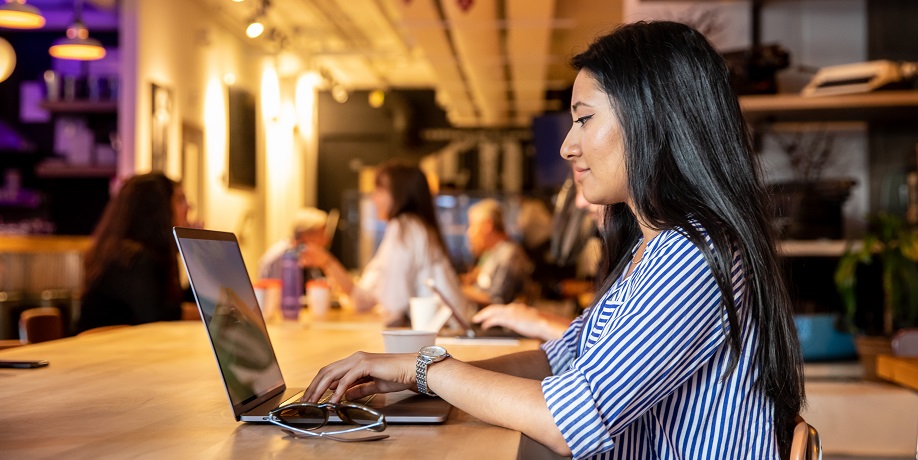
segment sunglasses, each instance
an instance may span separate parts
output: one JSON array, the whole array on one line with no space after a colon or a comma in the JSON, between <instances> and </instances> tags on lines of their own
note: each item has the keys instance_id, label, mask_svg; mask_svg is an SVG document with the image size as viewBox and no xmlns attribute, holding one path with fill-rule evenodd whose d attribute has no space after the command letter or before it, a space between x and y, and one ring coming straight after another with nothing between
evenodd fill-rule
<instances>
[{"instance_id":1,"label":"sunglasses","mask_svg":"<svg viewBox=\"0 0 918 460\"><path fill-rule=\"evenodd\" d=\"M352 438L337 436L343 434L366 430L378 432L384 431L387 425L384 414L363 405L351 402L342 402L337 404L327 403L296 403L280 407L271 411L266 420L276 425L283 427L285 431L297 437L306 437L302 435L325 438L346 442L361 441L371 441L388 438L387 434L357 438ZM360 426L352 428L334 431L313 431L327 424L329 419L329 412L334 412L340 419L346 423Z\"/></svg>"}]
</instances>

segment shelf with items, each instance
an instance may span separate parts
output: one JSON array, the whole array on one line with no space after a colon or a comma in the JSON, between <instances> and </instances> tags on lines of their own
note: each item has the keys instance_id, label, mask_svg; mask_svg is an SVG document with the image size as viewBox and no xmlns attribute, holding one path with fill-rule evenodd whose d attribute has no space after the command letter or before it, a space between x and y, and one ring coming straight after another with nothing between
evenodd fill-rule
<instances>
[{"instance_id":1,"label":"shelf with items","mask_svg":"<svg viewBox=\"0 0 918 460\"><path fill-rule=\"evenodd\" d=\"M892 90L867 93L829 96L816 96L808 97L797 94L757 95L742 96L739 98L742 111L750 123L765 121L769 122L782 121L866 121L900 119L918 119L918 90Z\"/></svg>"},{"instance_id":2,"label":"shelf with items","mask_svg":"<svg viewBox=\"0 0 918 460\"><path fill-rule=\"evenodd\" d=\"M57 101L45 101L40 104L41 108L50 112L57 113L87 114L92 113L109 113L113 114L117 112L117 101L103 101L81 100L76 100L68 101L61 100Z\"/></svg>"},{"instance_id":3,"label":"shelf with items","mask_svg":"<svg viewBox=\"0 0 918 460\"><path fill-rule=\"evenodd\" d=\"M854 242L850 243L846 240L840 240L821 239L817 240L779 240L777 244L777 250L779 255L785 257L839 257L843 255L849 247L856 250L860 247L861 242Z\"/></svg>"},{"instance_id":4,"label":"shelf with items","mask_svg":"<svg viewBox=\"0 0 918 460\"><path fill-rule=\"evenodd\" d=\"M49 161L47 160L36 165L35 176L45 178L79 177L94 178L111 177L115 176L117 169L115 165L98 165L94 164L84 165L79 165L67 163L59 161Z\"/></svg>"}]
</instances>

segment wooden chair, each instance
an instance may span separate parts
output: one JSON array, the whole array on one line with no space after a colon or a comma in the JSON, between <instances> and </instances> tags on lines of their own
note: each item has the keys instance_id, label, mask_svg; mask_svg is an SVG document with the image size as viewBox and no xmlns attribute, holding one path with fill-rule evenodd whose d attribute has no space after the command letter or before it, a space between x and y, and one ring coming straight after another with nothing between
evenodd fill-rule
<instances>
[{"instance_id":1,"label":"wooden chair","mask_svg":"<svg viewBox=\"0 0 918 460\"><path fill-rule=\"evenodd\" d=\"M813 426L808 424L803 418L798 416L796 426L793 435L789 460L822 460L822 447L818 432Z\"/></svg>"},{"instance_id":2,"label":"wooden chair","mask_svg":"<svg viewBox=\"0 0 918 460\"><path fill-rule=\"evenodd\" d=\"M25 310L21 313L19 321L19 330L20 340L24 343L38 343L58 339L63 337L63 322L60 312L57 308L49 307L39 307Z\"/></svg>"}]
</instances>

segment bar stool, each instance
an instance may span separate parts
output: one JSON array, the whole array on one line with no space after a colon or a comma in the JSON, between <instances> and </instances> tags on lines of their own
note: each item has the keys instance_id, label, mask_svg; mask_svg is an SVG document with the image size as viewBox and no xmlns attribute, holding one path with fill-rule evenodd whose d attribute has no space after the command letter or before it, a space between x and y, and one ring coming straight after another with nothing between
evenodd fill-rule
<instances>
[{"instance_id":1,"label":"bar stool","mask_svg":"<svg viewBox=\"0 0 918 460\"><path fill-rule=\"evenodd\" d=\"M58 339L63 337L63 323L60 312L57 308L51 307L39 307L28 309L22 312L19 321L19 330L20 340L24 343L38 343Z\"/></svg>"}]
</instances>

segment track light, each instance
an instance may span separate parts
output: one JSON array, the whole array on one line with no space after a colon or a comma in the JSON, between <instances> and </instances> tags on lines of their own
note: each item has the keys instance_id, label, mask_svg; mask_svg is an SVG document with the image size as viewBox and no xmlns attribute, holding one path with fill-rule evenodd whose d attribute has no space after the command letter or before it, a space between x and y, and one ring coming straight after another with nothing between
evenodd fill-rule
<instances>
[{"instance_id":1,"label":"track light","mask_svg":"<svg viewBox=\"0 0 918 460\"><path fill-rule=\"evenodd\" d=\"M332 88L331 93L333 99L337 102L342 104L346 102L349 98L349 94L347 90L343 85L339 84L335 84Z\"/></svg>"},{"instance_id":2,"label":"track light","mask_svg":"<svg viewBox=\"0 0 918 460\"><path fill-rule=\"evenodd\" d=\"M262 35L265 31L265 27L264 22L266 18L267 12L270 2L270 0L262 0L260 6L253 15L253 17L246 27L246 35L250 38L254 39Z\"/></svg>"},{"instance_id":3,"label":"track light","mask_svg":"<svg viewBox=\"0 0 918 460\"><path fill-rule=\"evenodd\" d=\"M260 36L264 32L265 28L260 17L259 17L252 20L248 25L246 29L246 35L250 38L256 38Z\"/></svg>"},{"instance_id":4,"label":"track light","mask_svg":"<svg viewBox=\"0 0 918 460\"><path fill-rule=\"evenodd\" d=\"M0 7L0 27L14 29L37 29L41 28L45 25L46 21L40 11L35 7L26 4L25 0L6 0Z\"/></svg>"}]
</instances>

